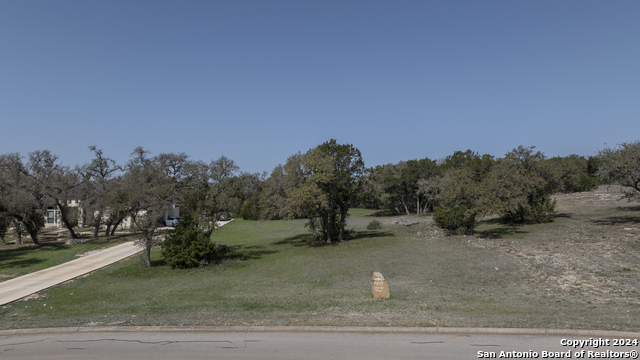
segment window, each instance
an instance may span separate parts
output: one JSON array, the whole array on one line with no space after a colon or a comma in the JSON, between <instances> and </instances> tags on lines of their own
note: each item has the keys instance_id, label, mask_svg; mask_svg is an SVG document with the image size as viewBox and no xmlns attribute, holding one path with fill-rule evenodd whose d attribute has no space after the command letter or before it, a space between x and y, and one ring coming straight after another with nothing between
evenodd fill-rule
<instances>
[{"instance_id":1,"label":"window","mask_svg":"<svg viewBox=\"0 0 640 360\"><path fill-rule=\"evenodd\" d=\"M55 211L47 211L47 223L51 224L55 223Z\"/></svg>"}]
</instances>

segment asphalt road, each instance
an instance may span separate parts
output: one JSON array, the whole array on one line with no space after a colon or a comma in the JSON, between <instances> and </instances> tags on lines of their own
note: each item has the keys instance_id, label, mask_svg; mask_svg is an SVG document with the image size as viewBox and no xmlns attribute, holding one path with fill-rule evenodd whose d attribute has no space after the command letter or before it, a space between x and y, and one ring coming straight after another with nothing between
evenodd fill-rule
<instances>
[{"instance_id":1,"label":"asphalt road","mask_svg":"<svg viewBox=\"0 0 640 360\"><path fill-rule=\"evenodd\" d=\"M511 352L513 358L522 358L523 354L536 355L538 359L555 358L570 351L571 358L575 358L581 350L585 350L585 358L589 358L589 352L603 354L607 351L626 352L637 357L638 346L578 347L562 346L561 339L587 340L598 337L579 335L517 335L483 334L365 333L315 332L167 332L163 331L135 332L114 330L102 332L43 333L11 335L0 334L0 359L137 359L141 360L182 359L334 359L374 360L379 359L431 359L456 360L500 357L502 352ZM546 355L542 351L551 352L552 356ZM612 356L597 358L617 358Z\"/></svg>"}]
</instances>

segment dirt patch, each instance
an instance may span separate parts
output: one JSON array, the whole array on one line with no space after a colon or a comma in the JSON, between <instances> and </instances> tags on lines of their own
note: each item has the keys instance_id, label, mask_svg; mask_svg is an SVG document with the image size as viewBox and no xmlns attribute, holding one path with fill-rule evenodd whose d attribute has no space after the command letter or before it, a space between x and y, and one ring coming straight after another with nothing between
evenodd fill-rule
<instances>
[{"instance_id":1,"label":"dirt patch","mask_svg":"<svg viewBox=\"0 0 640 360\"><path fill-rule=\"evenodd\" d=\"M514 259L519 266L513 279L527 293L541 298L555 296L571 303L581 304L616 303L640 306L640 216L637 203L620 200L620 189L614 186L608 187L603 186L594 191L582 193L555 195L560 216L555 223L537 227L541 229L521 239L485 239L477 237L470 238L469 242L474 246L493 248L501 254ZM526 231L528 227L521 227Z\"/></svg>"},{"instance_id":2,"label":"dirt patch","mask_svg":"<svg viewBox=\"0 0 640 360\"><path fill-rule=\"evenodd\" d=\"M39 293L35 293L18 300L19 301L25 301L42 299L46 298L46 295L44 294Z\"/></svg>"}]
</instances>

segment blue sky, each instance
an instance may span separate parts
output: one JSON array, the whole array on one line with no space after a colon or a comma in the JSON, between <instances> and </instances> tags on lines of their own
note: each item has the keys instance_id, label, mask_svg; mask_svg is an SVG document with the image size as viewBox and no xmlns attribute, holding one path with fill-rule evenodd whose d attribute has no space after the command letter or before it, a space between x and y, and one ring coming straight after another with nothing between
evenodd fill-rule
<instances>
[{"instance_id":1,"label":"blue sky","mask_svg":"<svg viewBox=\"0 0 640 360\"><path fill-rule=\"evenodd\" d=\"M519 145L534 145L548 156L593 155L605 145L640 139L640 2L636 1L268 1L84 1L44 1L0 0L0 153L49 149L70 166L91 160L87 146L94 145L122 163L137 145L154 153L185 152L193 159L209 161L225 154L247 172L270 171L294 152L307 150L332 138L359 147L368 166L424 157L435 159L466 149L499 156Z\"/></svg>"}]
</instances>

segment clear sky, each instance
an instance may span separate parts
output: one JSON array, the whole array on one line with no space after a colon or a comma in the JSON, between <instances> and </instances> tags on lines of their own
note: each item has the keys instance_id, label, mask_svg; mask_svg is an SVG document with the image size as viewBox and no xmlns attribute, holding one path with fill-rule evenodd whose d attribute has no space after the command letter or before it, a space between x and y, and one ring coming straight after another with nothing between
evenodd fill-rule
<instances>
[{"instance_id":1,"label":"clear sky","mask_svg":"<svg viewBox=\"0 0 640 360\"><path fill-rule=\"evenodd\" d=\"M548 156L593 155L606 144L640 140L640 1L386 1L324 0L194 1L78 0L70 1L0 0L0 154L49 149L70 166L90 161L88 146L95 145L117 161L125 162L136 145L155 153L186 152L192 159L209 161L225 154L247 172L270 171L296 151L305 151L332 138L360 148L367 166L425 157L436 159L466 149L499 156L519 145L534 145Z\"/></svg>"}]
</instances>

